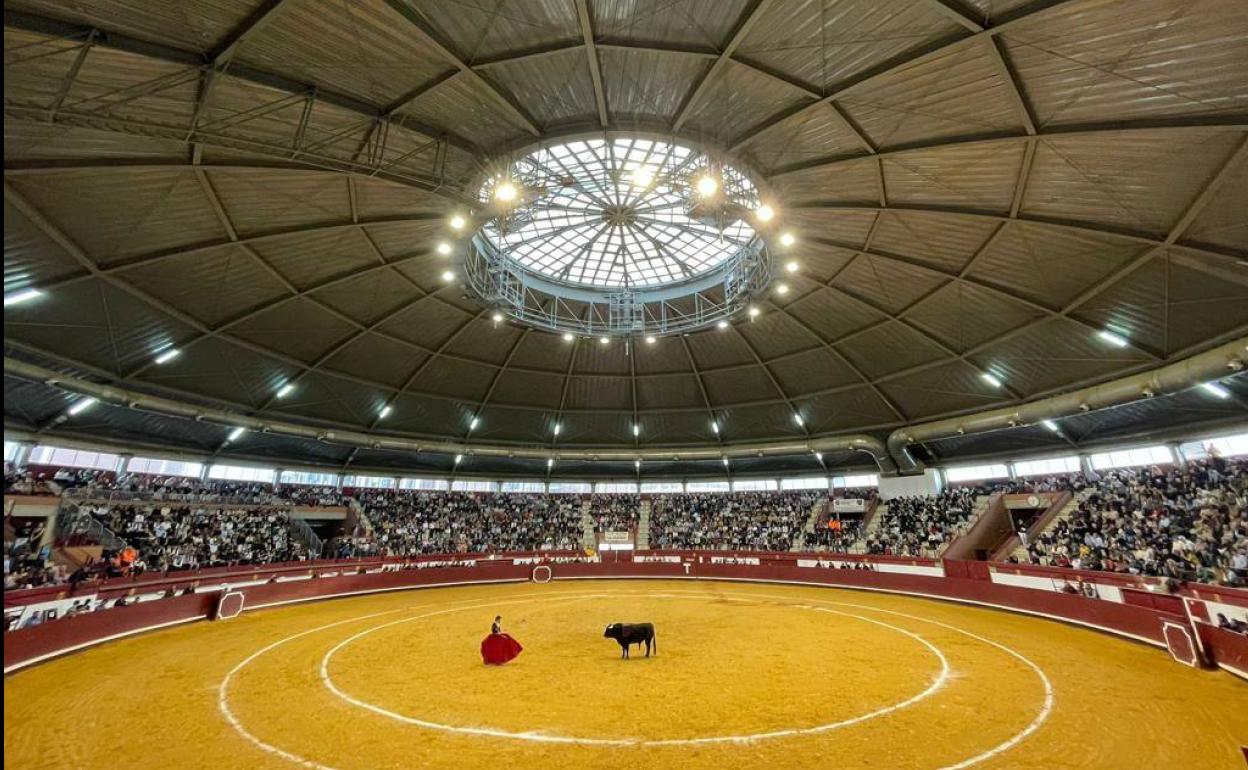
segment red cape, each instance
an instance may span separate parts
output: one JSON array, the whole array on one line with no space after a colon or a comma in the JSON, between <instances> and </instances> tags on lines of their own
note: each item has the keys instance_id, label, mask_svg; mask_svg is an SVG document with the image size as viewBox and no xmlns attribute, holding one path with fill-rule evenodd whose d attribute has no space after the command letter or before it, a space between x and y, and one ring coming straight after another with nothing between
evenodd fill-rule
<instances>
[{"instance_id":1,"label":"red cape","mask_svg":"<svg viewBox=\"0 0 1248 770\"><path fill-rule=\"evenodd\" d=\"M508 634L501 633L497 634L491 634L484 639L481 644L481 653L484 663L488 665L502 665L516 658L522 651L522 646Z\"/></svg>"}]
</instances>

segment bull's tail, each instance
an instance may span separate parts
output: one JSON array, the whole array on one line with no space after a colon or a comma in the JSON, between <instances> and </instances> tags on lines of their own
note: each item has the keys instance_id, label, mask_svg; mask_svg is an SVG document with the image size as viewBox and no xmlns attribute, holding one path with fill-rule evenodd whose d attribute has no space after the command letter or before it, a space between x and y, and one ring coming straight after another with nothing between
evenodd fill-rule
<instances>
[{"instance_id":1,"label":"bull's tail","mask_svg":"<svg viewBox=\"0 0 1248 770\"><path fill-rule=\"evenodd\" d=\"M652 632L652 638L654 650L654 654L658 655L657 654L657 631Z\"/></svg>"}]
</instances>

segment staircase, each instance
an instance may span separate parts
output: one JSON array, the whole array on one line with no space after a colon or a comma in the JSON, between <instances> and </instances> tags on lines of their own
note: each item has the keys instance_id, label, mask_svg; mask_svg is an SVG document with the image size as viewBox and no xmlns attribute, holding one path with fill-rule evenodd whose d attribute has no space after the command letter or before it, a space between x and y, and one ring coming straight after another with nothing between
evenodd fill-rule
<instances>
[{"instance_id":1,"label":"staircase","mask_svg":"<svg viewBox=\"0 0 1248 770\"><path fill-rule=\"evenodd\" d=\"M851 553L866 553L866 545L877 533L882 521L886 518L889 508L888 503L878 503L875 508L874 513L870 516L865 528L862 536L851 549Z\"/></svg>"},{"instance_id":2,"label":"staircase","mask_svg":"<svg viewBox=\"0 0 1248 770\"><path fill-rule=\"evenodd\" d=\"M1054 527L1060 522L1068 519L1089 494L1091 490L1082 490L1070 498L1055 516L1041 527L1034 527L1028 533L1029 541L1037 538ZM1030 561L1030 557L1026 547L1021 542L1009 553L1021 563L1026 563Z\"/></svg>"},{"instance_id":3,"label":"staircase","mask_svg":"<svg viewBox=\"0 0 1248 770\"><path fill-rule=\"evenodd\" d=\"M1001 493L990 495L980 495L976 497L970 516L960 530L937 550L936 559L949 555L949 558L962 559L972 558L975 548L988 546L989 553L1012 529L1009 523L1009 517L1004 506ZM987 520L985 516L991 507L995 515Z\"/></svg>"},{"instance_id":4,"label":"staircase","mask_svg":"<svg viewBox=\"0 0 1248 770\"><path fill-rule=\"evenodd\" d=\"M821 498L813 503L804 527L795 540L790 550L795 552L806 550L806 536L811 533L814 533L827 509L829 505L829 500L825 498Z\"/></svg>"},{"instance_id":5,"label":"staircase","mask_svg":"<svg viewBox=\"0 0 1248 770\"><path fill-rule=\"evenodd\" d=\"M587 498L582 501L581 514L582 542L583 548L590 550L596 550L597 544L593 518L590 514L592 507L590 500Z\"/></svg>"},{"instance_id":6,"label":"staircase","mask_svg":"<svg viewBox=\"0 0 1248 770\"><path fill-rule=\"evenodd\" d=\"M635 549L640 550L649 550L649 539L651 504L650 499L646 498L641 501L639 508L639 514L637 531L636 536Z\"/></svg>"}]
</instances>

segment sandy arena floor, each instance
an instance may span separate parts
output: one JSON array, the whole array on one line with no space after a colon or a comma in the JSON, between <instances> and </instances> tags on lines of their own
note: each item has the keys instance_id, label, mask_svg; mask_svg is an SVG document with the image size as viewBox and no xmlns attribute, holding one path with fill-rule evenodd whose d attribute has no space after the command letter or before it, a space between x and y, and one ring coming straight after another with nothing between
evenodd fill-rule
<instances>
[{"instance_id":1,"label":"sandy arena floor","mask_svg":"<svg viewBox=\"0 0 1248 770\"><path fill-rule=\"evenodd\" d=\"M932 601L828 589L722 583L581 581L555 584L452 588L394 593L267 610L225 622L195 624L112 643L17 673L4 682L5 768L171 767L360 768L773 768L1198 768L1245 768L1238 745L1248 743L1248 685L1224 673L1195 671L1173 663L1164 651L1044 620ZM652 621L657 626L658 656L621 662L617 645L601 635L611 621ZM518 660L500 669L482 666L477 649L495 613L526 649Z\"/></svg>"}]
</instances>

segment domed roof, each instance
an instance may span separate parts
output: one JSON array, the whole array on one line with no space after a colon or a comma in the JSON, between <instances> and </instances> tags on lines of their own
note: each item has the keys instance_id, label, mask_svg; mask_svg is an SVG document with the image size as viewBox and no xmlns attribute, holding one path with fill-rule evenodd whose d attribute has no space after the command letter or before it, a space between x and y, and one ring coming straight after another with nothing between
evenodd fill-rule
<instances>
[{"instance_id":1,"label":"domed roof","mask_svg":"<svg viewBox=\"0 0 1248 770\"><path fill-rule=\"evenodd\" d=\"M447 0L242 0L138 6L106 0L12 0L5 13L5 295L34 286L42 296L6 309L6 355L134 391L257 417L424 441L614 451L800 441L847 433L882 435L899 426L1016 403L1159 366L1244 334L1248 319L1248 14L1238 0L956 0L525 0L477 5ZM628 141L638 136L708 151L748 169L774 196L776 220L797 236L786 271L754 299L758 313L651 343L562 335L505 318L457 281L444 281L449 216L480 207L481 185L499 160L589 134ZM65 395L6 375L6 426L244 456L400 465L373 452L253 434L227 447L223 429L113 406L48 426L65 407Z\"/></svg>"}]
</instances>

